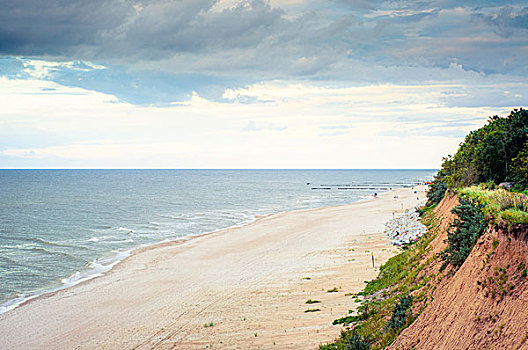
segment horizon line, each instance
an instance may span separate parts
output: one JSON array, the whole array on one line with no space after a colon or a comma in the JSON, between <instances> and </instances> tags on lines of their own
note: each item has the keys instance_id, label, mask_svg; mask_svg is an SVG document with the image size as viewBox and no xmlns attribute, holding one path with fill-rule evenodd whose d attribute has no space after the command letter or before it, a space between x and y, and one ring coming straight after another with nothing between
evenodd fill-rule
<instances>
[{"instance_id":1,"label":"horizon line","mask_svg":"<svg viewBox=\"0 0 528 350\"><path fill-rule=\"evenodd\" d=\"M439 170L439 168L0 168L0 170Z\"/></svg>"}]
</instances>

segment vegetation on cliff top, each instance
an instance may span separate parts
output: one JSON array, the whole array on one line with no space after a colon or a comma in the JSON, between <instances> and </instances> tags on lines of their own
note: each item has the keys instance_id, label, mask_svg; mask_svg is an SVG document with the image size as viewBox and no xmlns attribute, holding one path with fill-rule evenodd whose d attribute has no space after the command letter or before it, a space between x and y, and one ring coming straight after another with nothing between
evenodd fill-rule
<instances>
[{"instance_id":1,"label":"vegetation on cliff top","mask_svg":"<svg viewBox=\"0 0 528 350\"><path fill-rule=\"evenodd\" d=\"M461 204L452 210L458 216L451 226L448 231L447 248L441 253L445 263L457 268L461 266L467 257L489 221L506 224L528 223L528 198L523 192L528 188L528 111L521 109L512 111L506 118L494 116L489 119L488 124L477 130L470 132L465 138L455 155L445 158L441 168L437 174L428 194L428 204L431 208L439 202L447 191L455 191L459 196ZM503 182L509 182L501 188L496 187ZM514 189L517 193L505 189Z\"/></svg>"},{"instance_id":2,"label":"vegetation on cliff top","mask_svg":"<svg viewBox=\"0 0 528 350\"><path fill-rule=\"evenodd\" d=\"M439 203L447 191L454 191L464 197L472 200L480 206L485 216L489 219L512 224L528 222L528 197L521 192L528 192L528 111L522 109L514 110L505 118L495 116L491 117L486 125L479 129L471 132L466 136L455 155L445 158L441 168L438 172L428 194L427 206L431 207ZM513 193L496 187L503 182L509 182L508 187L519 193Z\"/></svg>"},{"instance_id":3,"label":"vegetation on cliff top","mask_svg":"<svg viewBox=\"0 0 528 350\"><path fill-rule=\"evenodd\" d=\"M484 183L490 187L494 187L502 182L513 182L515 190L522 191L528 188L528 111L522 109L514 110L506 117L500 117L496 116L490 117L486 125L468 134L460 145L455 155L444 158L441 168L438 172L428 194L428 206L435 205L440 202L446 190L454 190Z\"/></svg>"},{"instance_id":4,"label":"vegetation on cliff top","mask_svg":"<svg viewBox=\"0 0 528 350\"><path fill-rule=\"evenodd\" d=\"M483 213L486 217L499 223L512 224L521 224L528 223L528 196L524 193L513 192L502 189L490 189L486 186L480 185L457 190L459 196L472 199L481 205Z\"/></svg>"},{"instance_id":5,"label":"vegetation on cliff top","mask_svg":"<svg viewBox=\"0 0 528 350\"><path fill-rule=\"evenodd\" d=\"M526 170L528 163L526 156L528 152L527 136L528 128L528 110L513 110L506 118L495 116L491 117L485 126L469 133L454 156L448 156L444 161L438 175L441 181L446 184L448 188L455 189L481 183L491 182L497 184L506 181L517 182L520 187L524 188L528 183Z\"/></svg>"}]
</instances>

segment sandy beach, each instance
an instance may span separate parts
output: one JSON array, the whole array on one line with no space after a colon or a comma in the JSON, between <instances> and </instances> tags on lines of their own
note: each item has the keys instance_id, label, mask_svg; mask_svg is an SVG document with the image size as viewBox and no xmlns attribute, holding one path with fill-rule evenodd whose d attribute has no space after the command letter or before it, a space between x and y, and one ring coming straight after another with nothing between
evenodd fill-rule
<instances>
[{"instance_id":1,"label":"sandy beach","mask_svg":"<svg viewBox=\"0 0 528 350\"><path fill-rule=\"evenodd\" d=\"M387 192L371 199L349 205L289 212L264 217L249 225L217 232L183 242L166 243L139 250L102 277L38 298L0 316L0 349L173 349L196 349L213 348L236 349L310 349L339 335L340 327L331 325L333 319L343 316L355 306L350 294L359 292L364 286L364 281L375 278L378 272L377 267L398 251L382 233L385 222L392 218L392 213L414 207L425 195L423 186ZM376 258L376 268L372 268L371 251ZM315 304L305 304L307 299L320 300ZM321 309L314 312L304 312L309 309ZM335 288L338 292L327 292Z\"/></svg>"}]
</instances>

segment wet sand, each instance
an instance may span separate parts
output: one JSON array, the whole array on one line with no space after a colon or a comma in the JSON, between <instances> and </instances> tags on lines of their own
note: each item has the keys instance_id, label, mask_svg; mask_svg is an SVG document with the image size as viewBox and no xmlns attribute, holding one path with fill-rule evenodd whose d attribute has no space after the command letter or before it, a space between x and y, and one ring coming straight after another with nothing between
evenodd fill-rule
<instances>
[{"instance_id":1,"label":"wet sand","mask_svg":"<svg viewBox=\"0 0 528 350\"><path fill-rule=\"evenodd\" d=\"M210 348L239 349L315 349L320 343L330 341L339 335L341 327L331 325L333 319L343 316L356 305L349 294L358 292L365 286L364 281L375 278L378 272L377 267L398 251L382 233L384 223L391 218L393 212L401 212L418 204L417 197L424 198L424 187L420 187L415 195L413 189L398 189L368 200L349 205L288 212L264 217L249 225L217 232L183 242L166 243L140 250L119 264L106 275L64 290L40 297L0 316L0 348L38 349L199 349ZM375 252L376 268L372 268L371 252ZM320 300L315 304L305 304L307 299ZM336 286L338 292L327 292ZM304 312L309 309L321 309L314 312Z\"/></svg>"}]
</instances>

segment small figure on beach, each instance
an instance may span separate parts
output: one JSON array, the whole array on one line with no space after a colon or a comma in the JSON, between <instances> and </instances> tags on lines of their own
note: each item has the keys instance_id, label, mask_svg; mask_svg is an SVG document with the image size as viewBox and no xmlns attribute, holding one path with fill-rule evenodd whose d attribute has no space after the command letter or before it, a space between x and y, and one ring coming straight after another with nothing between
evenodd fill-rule
<instances>
[{"instance_id":1,"label":"small figure on beach","mask_svg":"<svg viewBox=\"0 0 528 350\"><path fill-rule=\"evenodd\" d=\"M377 197L377 193L374 193L374 197Z\"/></svg>"},{"instance_id":2,"label":"small figure on beach","mask_svg":"<svg viewBox=\"0 0 528 350\"><path fill-rule=\"evenodd\" d=\"M375 266L374 254L375 253L371 252L372 264L373 269Z\"/></svg>"}]
</instances>

